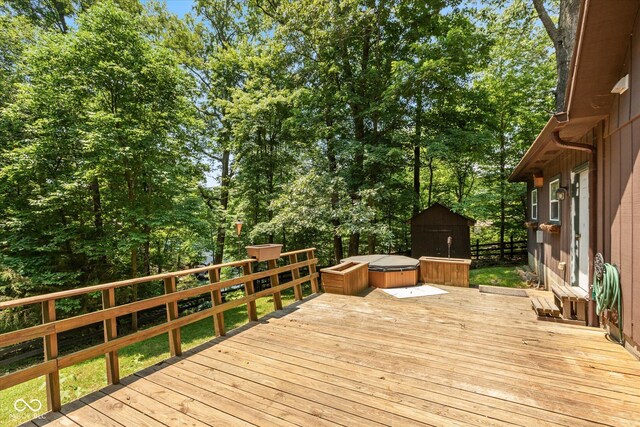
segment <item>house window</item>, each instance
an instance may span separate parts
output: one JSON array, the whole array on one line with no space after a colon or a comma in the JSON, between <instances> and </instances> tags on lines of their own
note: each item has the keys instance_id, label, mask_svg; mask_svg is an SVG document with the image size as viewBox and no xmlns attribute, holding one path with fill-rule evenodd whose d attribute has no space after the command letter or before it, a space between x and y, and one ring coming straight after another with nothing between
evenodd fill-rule
<instances>
[{"instance_id":1,"label":"house window","mask_svg":"<svg viewBox=\"0 0 640 427\"><path fill-rule=\"evenodd\" d=\"M560 202L558 199L556 192L560 188L560 184L559 179L553 179L549 184L549 220L552 222L560 222Z\"/></svg>"},{"instance_id":2,"label":"house window","mask_svg":"<svg viewBox=\"0 0 640 427\"><path fill-rule=\"evenodd\" d=\"M531 192L531 210L530 217L533 221L538 219L538 190L534 188Z\"/></svg>"}]
</instances>

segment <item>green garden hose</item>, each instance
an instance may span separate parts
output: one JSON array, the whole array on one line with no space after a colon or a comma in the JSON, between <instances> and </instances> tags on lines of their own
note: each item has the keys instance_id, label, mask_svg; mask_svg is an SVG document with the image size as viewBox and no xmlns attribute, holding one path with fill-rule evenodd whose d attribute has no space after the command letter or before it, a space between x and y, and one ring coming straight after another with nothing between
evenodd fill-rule
<instances>
[{"instance_id":1,"label":"green garden hose","mask_svg":"<svg viewBox=\"0 0 640 427\"><path fill-rule=\"evenodd\" d=\"M621 294L619 274L616 266L601 261L596 263L596 273L594 277L592 289L592 297L596 304L596 312L599 317L605 309L617 309L618 317L618 325L620 333L620 342L623 343L622 324Z\"/></svg>"}]
</instances>

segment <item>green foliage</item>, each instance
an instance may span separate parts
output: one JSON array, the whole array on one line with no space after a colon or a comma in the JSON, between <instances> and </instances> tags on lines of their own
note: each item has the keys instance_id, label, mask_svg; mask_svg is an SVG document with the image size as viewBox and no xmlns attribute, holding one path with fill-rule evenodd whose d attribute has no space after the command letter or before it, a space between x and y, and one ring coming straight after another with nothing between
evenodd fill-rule
<instances>
[{"instance_id":1,"label":"green foliage","mask_svg":"<svg viewBox=\"0 0 640 427\"><path fill-rule=\"evenodd\" d=\"M459 0L433 0L380 2L303 0L278 2L199 0L182 20L168 13L160 3L131 0L38 2L6 0L0 4L0 266L0 295L7 299L200 264L211 253L215 263L245 256L242 247L247 243L282 242L287 249L316 246L322 265L356 252L404 252L410 248L409 217L436 201L477 220L482 226L474 237L487 242L524 234L524 188L507 182L507 176L553 110L554 52L527 1L495 2L474 9ZM69 314L95 308L100 300L96 297L60 303L60 311ZM7 326L37 319L36 311L6 315ZM233 226L239 218L245 225L238 238ZM150 296L152 291L141 286L139 297ZM123 302L134 295L122 292L119 297Z\"/></svg>"},{"instance_id":2,"label":"green foliage","mask_svg":"<svg viewBox=\"0 0 640 427\"><path fill-rule=\"evenodd\" d=\"M13 297L106 281L151 270L151 259L155 257L157 270L177 265L166 258L181 250L187 235L197 236L207 225L200 213L202 201L194 190L202 176L197 162L185 143L198 126L190 101L190 79L180 68L170 51L153 45L145 35L145 18L122 10L112 3L102 2L78 18L78 30L68 34L43 33L25 56L23 70L26 81L20 85L14 101L3 109L3 120L11 130L2 154L7 161L0 171L0 214L4 219L0 228L0 264L27 278L27 282L11 289ZM142 259L137 268L130 265L136 263L140 252Z\"/></svg>"}]
</instances>

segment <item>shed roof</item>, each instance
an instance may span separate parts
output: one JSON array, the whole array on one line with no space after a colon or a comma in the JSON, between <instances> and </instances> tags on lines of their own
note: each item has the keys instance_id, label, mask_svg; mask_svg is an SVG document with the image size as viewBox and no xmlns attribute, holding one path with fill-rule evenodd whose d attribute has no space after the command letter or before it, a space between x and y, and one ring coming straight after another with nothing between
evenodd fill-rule
<instances>
[{"instance_id":1,"label":"shed roof","mask_svg":"<svg viewBox=\"0 0 640 427\"><path fill-rule=\"evenodd\" d=\"M428 208L413 216L408 222L414 223L416 219L420 218L424 218L425 216L429 216L437 211L445 212L446 215L453 216L461 220L466 221L468 226L472 226L476 224L476 220L460 214L453 211L449 208L439 203L435 203Z\"/></svg>"},{"instance_id":2,"label":"shed roof","mask_svg":"<svg viewBox=\"0 0 640 427\"><path fill-rule=\"evenodd\" d=\"M561 139L568 141L577 141L603 118L607 116L615 96L610 91L621 76L621 70L629 47L630 39L640 6L639 0L582 0L580 13L565 102L565 112L552 116L514 170L509 179L511 181L528 181L533 173L538 172L551 160L566 148L555 144L553 134L558 131Z\"/></svg>"}]
</instances>

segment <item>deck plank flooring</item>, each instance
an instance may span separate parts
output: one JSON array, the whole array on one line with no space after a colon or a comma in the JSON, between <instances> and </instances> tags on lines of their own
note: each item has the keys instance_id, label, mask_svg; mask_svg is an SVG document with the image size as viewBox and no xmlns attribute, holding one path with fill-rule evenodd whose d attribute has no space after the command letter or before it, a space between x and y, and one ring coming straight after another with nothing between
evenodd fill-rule
<instances>
[{"instance_id":1,"label":"deck plank flooring","mask_svg":"<svg viewBox=\"0 0 640 427\"><path fill-rule=\"evenodd\" d=\"M600 329L537 321L528 298L480 293L475 289L444 287L448 294L398 300L377 289L362 297L322 294L281 311L146 370L63 407L61 412L36 421L37 425L186 426L236 426L426 425L545 426L640 425L640 363L621 347L606 340Z\"/></svg>"}]
</instances>

